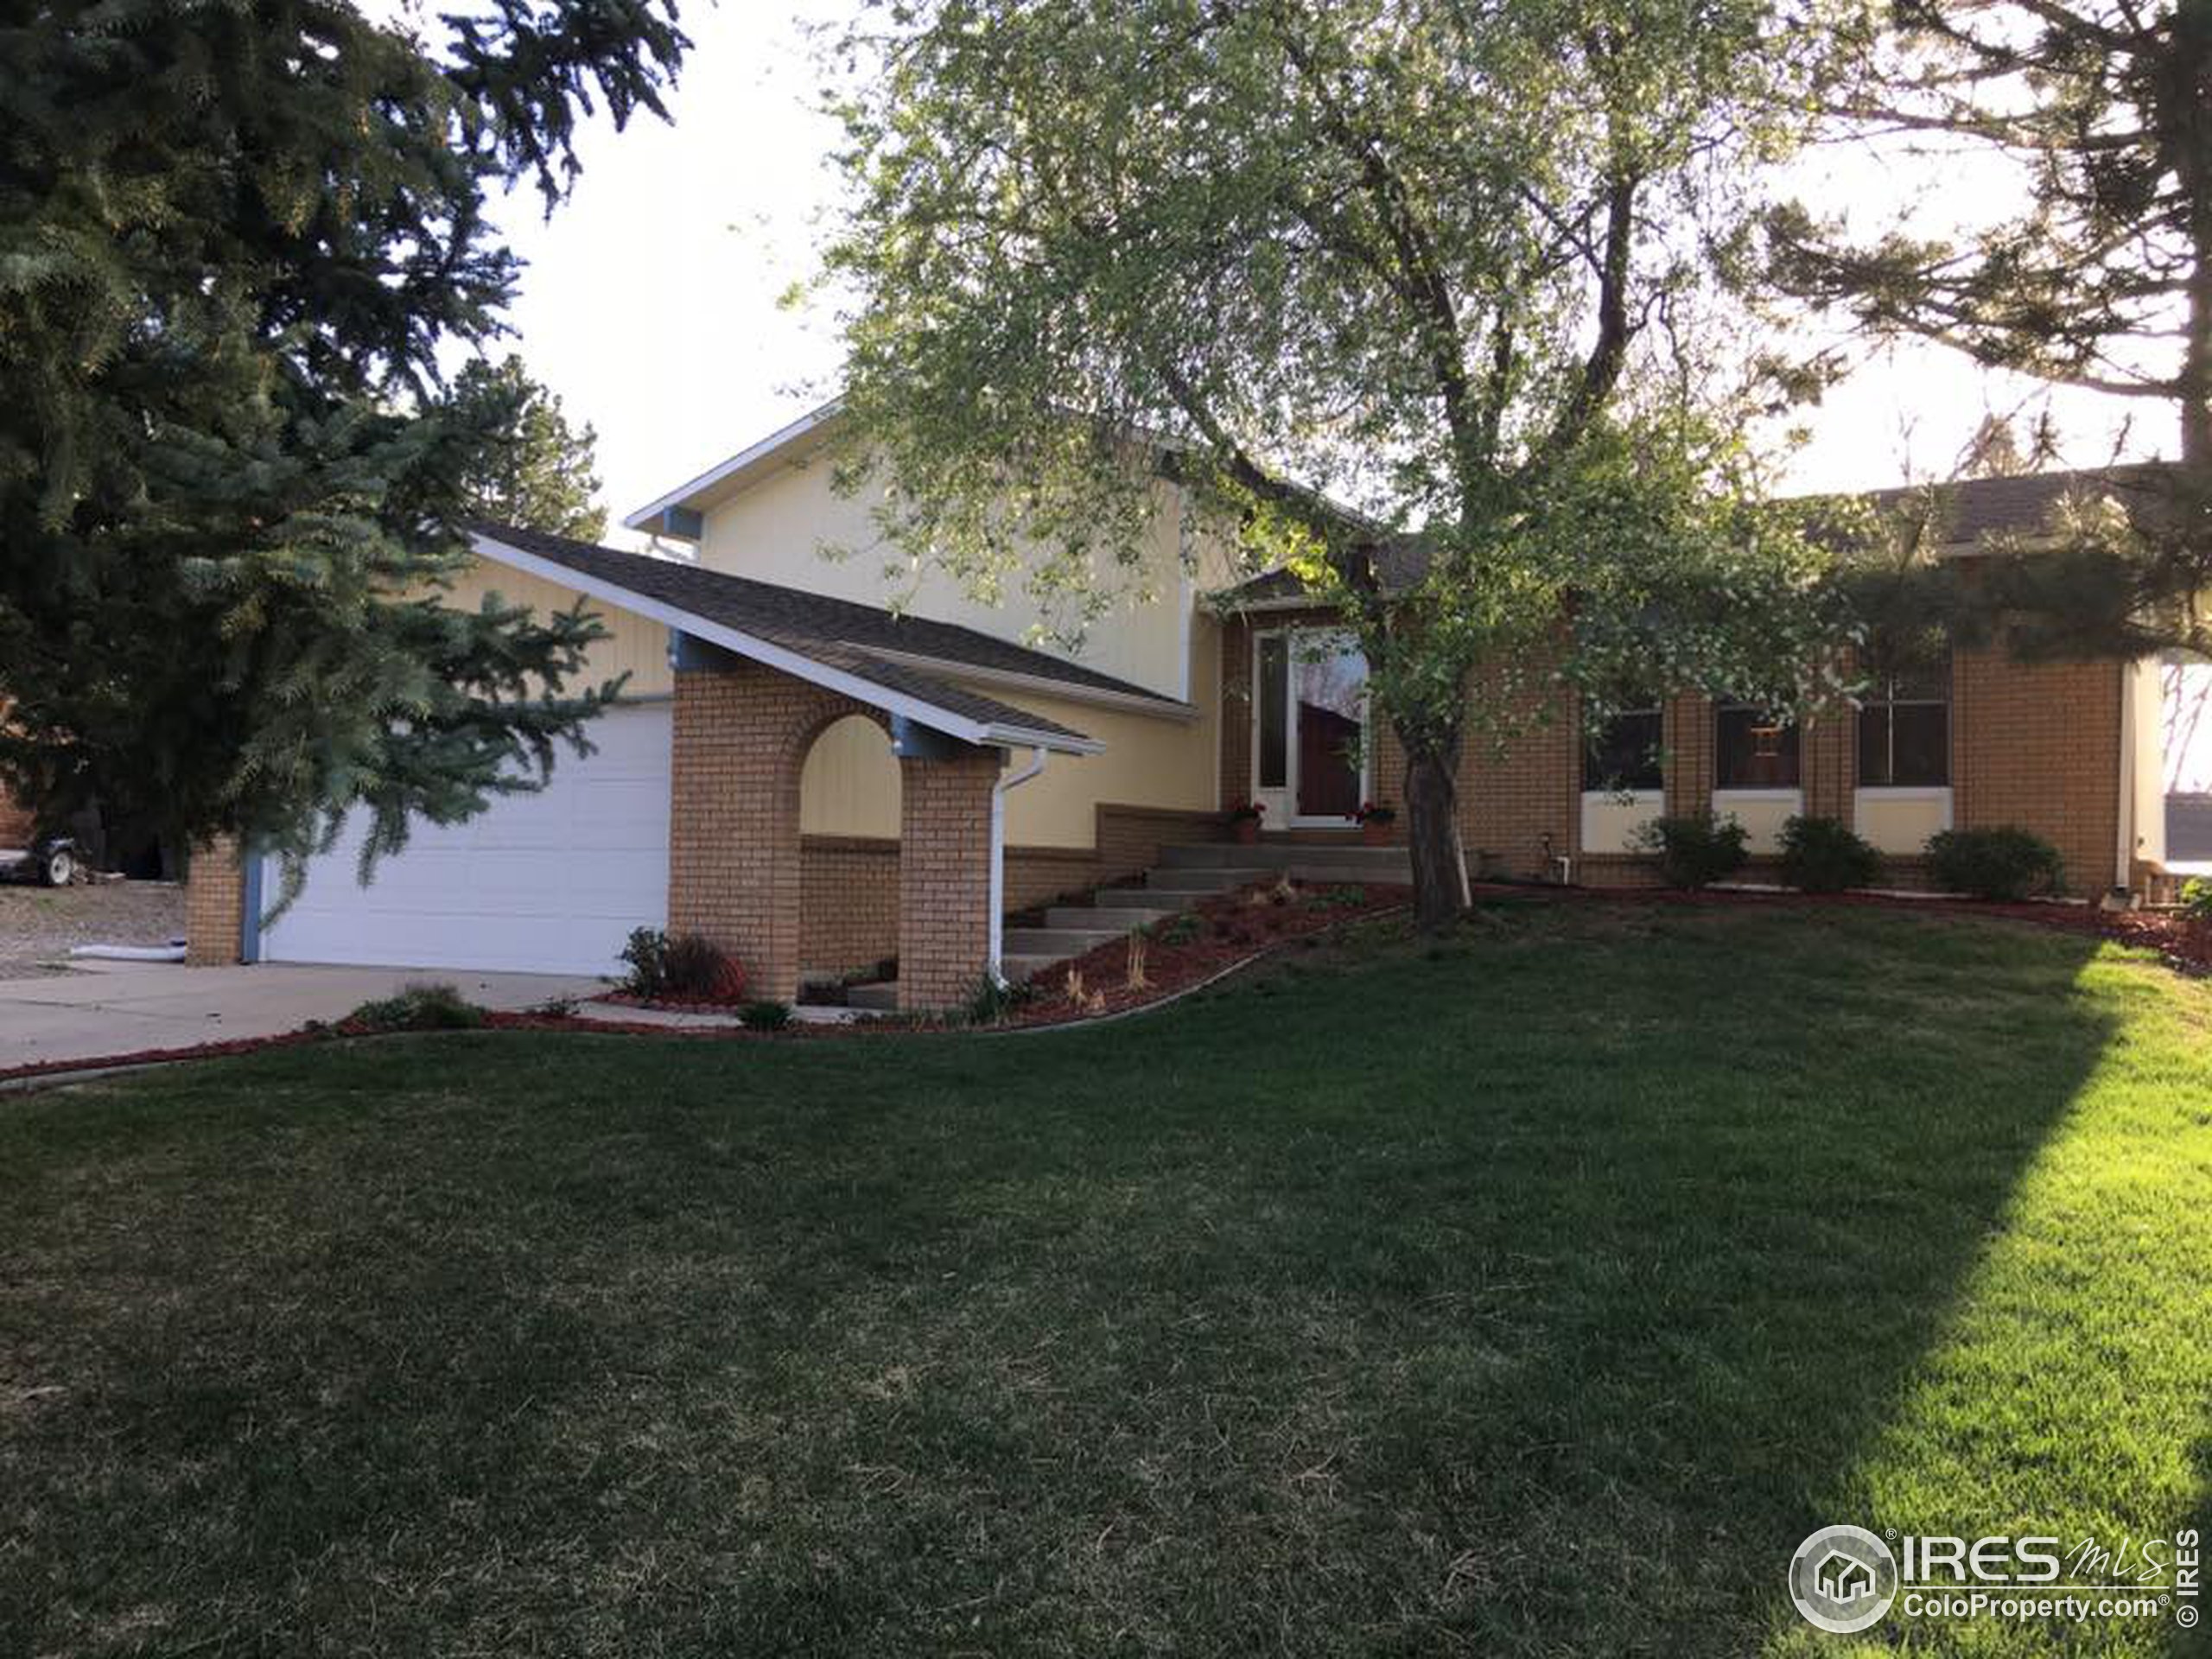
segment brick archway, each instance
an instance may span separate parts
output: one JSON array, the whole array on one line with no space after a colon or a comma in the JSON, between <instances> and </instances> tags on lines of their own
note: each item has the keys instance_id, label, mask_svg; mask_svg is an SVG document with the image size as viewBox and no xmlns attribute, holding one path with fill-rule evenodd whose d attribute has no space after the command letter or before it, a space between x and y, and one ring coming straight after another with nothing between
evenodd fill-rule
<instances>
[{"instance_id":1,"label":"brick archway","mask_svg":"<svg viewBox=\"0 0 2212 1659\"><path fill-rule=\"evenodd\" d=\"M892 730L881 710L760 664L729 658L711 668L680 667L675 676L668 925L671 931L698 931L746 964L756 995L787 1001L796 999L802 962L801 780L806 753L829 725L857 714ZM964 996L989 965L990 798L1004 760L1001 751L947 741L900 754L899 1002L906 1009L947 1007Z\"/></svg>"}]
</instances>

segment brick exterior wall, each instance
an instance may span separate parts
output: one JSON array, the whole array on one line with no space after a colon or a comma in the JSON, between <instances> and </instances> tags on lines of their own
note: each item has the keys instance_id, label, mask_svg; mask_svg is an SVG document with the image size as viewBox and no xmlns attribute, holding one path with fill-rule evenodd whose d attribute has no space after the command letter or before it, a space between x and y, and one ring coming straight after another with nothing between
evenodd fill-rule
<instances>
[{"instance_id":1,"label":"brick exterior wall","mask_svg":"<svg viewBox=\"0 0 2212 1659\"><path fill-rule=\"evenodd\" d=\"M901 836L896 843L866 837L800 837L800 781L806 753L826 727L855 713L881 721L880 712L758 664L734 663L721 668L677 671L672 724L669 930L701 932L745 965L757 995L792 1001L803 969L847 970L896 954L901 1007L936 1009L963 1000L986 969L989 948L990 797L1004 761L999 749L962 750L945 759L901 757Z\"/></svg>"},{"instance_id":2,"label":"brick exterior wall","mask_svg":"<svg viewBox=\"0 0 2212 1659\"><path fill-rule=\"evenodd\" d=\"M1958 652L1954 658L1951 715L1953 823L1961 829L2016 824L2053 843L2065 858L2072 892L2092 896L2113 880L2118 838L2122 690L2118 662L2022 664L1999 652ZM1578 879L1592 886L1643 886L1654 880L1648 861L1624 855L1584 855L1580 847L1580 731L1573 705L1500 746L1471 735L1459 774L1460 826L1471 870L1526 877L1542 874L1543 837L1577 859ZM1296 611L1230 620L1224 626L1221 779L1224 801L1251 792L1251 667L1254 630L1326 622L1325 613ZM1700 695L1674 696L1663 708L1666 812L1680 817L1710 810L1715 779L1713 706ZM1857 722L1848 709L1806 722L1800 741L1800 781L1806 815L1855 820ZM1374 734L1374 797L1403 808L1403 757L1385 723ZM1884 858L1884 884L1909 889L1927 885L1923 860L1893 855ZM1747 874L1752 880L1774 879L1773 860L1756 859ZM1542 694L1533 681L1520 713L1529 716Z\"/></svg>"},{"instance_id":3,"label":"brick exterior wall","mask_svg":"<svg viewBox=\"0 0 2212 1659\"><path fill-rule=\"evenodd\" d=\"M1004 761L1001 750L986 749L945 760L901 759L900 931L899 999L902 1009L934 1009L957 1005L975 989L989 959L990 798Z\"/></svg>"},{"instance_id":4,"label":"brick exterior wall","mask_svg":"<svg viewBox=\"0 0 2212 1659\"><path fill-rule=\"evenodd\" d=\"M807 836L802 841L801 950L803 969L842 975L867 969L899 953L899 842L890 838L836 836Z\"/></svg>"},{"instance_id":5,"label":"brick exterior wall","mask_svg":"<svg viewBox=\"0 0 2212 1659\"><path fill-rule=\"evenodd\" d=\"M1580 775L1579 731L1571 697L1564 702L1542 672L1529 672L1510 685L1495 674L1480 692L1502 710L1511 735L1503 738L1470 731L1458 769L1459 817L1471 875L1490 873L1521 877L1544 875L1547 842L1553 855L1572 855L1579 830Z\"/></svg>"},{"instance_id":6,"label":"brick exterior wall","mask_svg":"<svg viewBox=\"0 0 2212 1659\"><path fill-rule=\"evenodd\" d=\"M1955 825L1963 828L2018 824L2052 843L2064 858L2069 889L2082 896L2100 893L2115 880L2120 825L2121 671L2116 661L2020 664L1996 651L1958 651L1953 658L1952 776Z\"/></svg>"},{"instance_id":7,"label":"brick exterior wall","mask_svg":"<svg viewBox=\"0 0 2212 1659\"><path fill-rule=\"evenodd\" d=\"M795 998L801 964L802 872L798 828L799 772L807 748L823 728L849 714L872 712L843 697L755 664L744 663L717 671L687 671L676 673L672 728L670 878L667 924L670 932L698 932L741 963L757 995L785 1001Z\"/></svg>"},{"instance_id":8,"label":"brick exterior wall","mask_svg":"<svg viewBox=\"0 0 2212 1659\"><path fill-rule=\"evenodd\" d=\"M1044 846L1007 847L1004 849L1004 909L1011 912L1046 904L1062 896L1083 893L1101 884L1099 860L1093 849Z\"/></svg>"},{"instance_id":9,"label":"brick exterior wall","mask_svg":"<svg viewBox=\"0 0 2212 1659\"><path fill-rule=\"evenodd\" d=\"M1096 883L1122 880L1156 865L1162 846L1230 840L1232 832L1218 814L1206 811L1102 803L1096 813L1095 846L1097 861Z\"/></svg>"},{"instance_id":10,"label":"brick exterior wall","mask_svg":"<svg viewBox=\"0 0 2212 1659\"><path fill-rule=\"evenodd\" d=\"M880 837L806 836L802 842L801 952L804 970L841 974L868 968L899 954L899 841ZM1157 863L1162 846L1225 839L1228 832L1218 814L1103 804L1096 810L1094 846L1008 845L1004 850L1004 909L1011 913L1135 876Z\"/></svg>"},{"instance_id":11,"label":"brick exterior wall","mask_svg":"<svg viewBox=\"0 0 2212 1659\"><path fill-rule=\"evenodd\" d=\"M1221 628L1219 668L1223 709L1218 723L1220 750L1220 804L1224 806L1249 798L1252 790L1253 716L1251 694L1253 681L1253 639L1255 627L1274 625L1274 618L1230 617L1224 620Z\"/></svg>"},{"instance_id":12,"label":"brick exterior wall","mask_svg":"<svg viewBox=\"0 0 2212 1659\"><path fill-rule=\"evenodd\" d=\"M236 842L227 836L198 846L191 854L184 894L187 963L194 965L223 965L238 962L242 940L245 885Z\"/></svg>"}]
</instances>

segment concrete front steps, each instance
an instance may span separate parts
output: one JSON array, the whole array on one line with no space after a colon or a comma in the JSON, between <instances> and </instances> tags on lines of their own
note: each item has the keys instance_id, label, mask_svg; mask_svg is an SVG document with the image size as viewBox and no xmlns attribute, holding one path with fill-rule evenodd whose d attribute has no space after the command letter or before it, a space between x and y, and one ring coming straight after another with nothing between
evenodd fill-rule
<instances>
[{"instance_id":1,"label":"concrete front steps","mask_svg":"<svg viewBox=\"0 0 2212 1659\"><path fill-rule=\"evenodd\" d=\"M1007 927L1002 937L1001 969L1010 982L1022 982L1135 930L1173 917L1212 894L1287 876L1294 880L1339 884L1409 882L1409 865L1404 849L1368 846L1264 842L1257 844L1207 843L1162 847L1160 861L1138 883L1100 888L1089 906L1050 907L1043 927Z\"/></svg>"},{"instance_id":2,"label":"concrete front steps","mask_svg":"<svg viewBox=\"0 0 2212 1659\"><path fill-rule=\"evenodd\" d=\"M1342 843L1265 840L1258 844L1205 843L1162 847L1160 862L1136 881L1097 889L1088 905L1048 906L1042 927L1007 927L1002 934L1001 969L1010 982L1022 982L1141 927L1170 918L1215 893L1283 877L1310 883L1351 885L1370 882L1403 884L1410 882L1410 865L1404 848ZM895 982L850 987L849 1003L852 1007L888 1012L898 1006Z\"/></svg>"}]
</instances>

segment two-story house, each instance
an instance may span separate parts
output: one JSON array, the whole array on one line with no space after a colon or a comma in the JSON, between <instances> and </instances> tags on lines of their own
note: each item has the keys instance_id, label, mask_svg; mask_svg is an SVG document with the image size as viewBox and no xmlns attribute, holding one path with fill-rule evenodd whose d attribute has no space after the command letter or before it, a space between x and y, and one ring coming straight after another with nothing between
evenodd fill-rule
<instances>
[{"instance_id":1,"label":"two-story house","mask_svg":"<svg viewBox=\"0 0 2212 1659\"><path fill-rule=\"evenodd\" d=\"M609 625L592 668L626 675L622 702L592 728L594 754L563 760L546 789L503 799L465 825L423 828L362 887L346 842L317 861L301 899L267 928L257 924L269 873L221 849L197 861L190 909L193 957L609 973L630 930L645 925L704 932L745 963L761 995L788 999L808 973L839 974L895 957L904 1006L944 1006L1001 963L1027 970L1052 952L1006 937L1005 913L1135 876L1177 845L1226 839L1225 806L1258 801L1269 840L1306 846L1352 840L1362 801L1400 802L1402 760L1363 696L1364 663L1286 572L1245 582L1229 551L1187 533L1177 487L1160 484L1148 560L1127 601L1090 627L1077 654L1045 647L1053 621L1021 590L980 600L938 570L910 567L881 542L868 494L842 495L830 482L835 406L795 422L628 517L655 551L629 554L487 524L454 604L493 592L537 607L588 602ZM1891 856L1892 880L1910 886L1928 835L1950 826L2018 823L2059 846L2078 892L2136 882L2162 855L2158 678L2153 664L2115 661L2031 664L1968 651L1872 687L1859 708L1799 728L1685 693L1586 732L1571 704L1506 749L1471 747L1461 775L1462 832L1478 874L1620 884L1651 879L1631 844L1637 825L1662 811L1734 814L1764 853L1793 813L1841 818ZM1963 486L1952 554L1981 557L1988 534L2032 528L2076 480L2057 476Z\"/></svg>"}]
</instances>

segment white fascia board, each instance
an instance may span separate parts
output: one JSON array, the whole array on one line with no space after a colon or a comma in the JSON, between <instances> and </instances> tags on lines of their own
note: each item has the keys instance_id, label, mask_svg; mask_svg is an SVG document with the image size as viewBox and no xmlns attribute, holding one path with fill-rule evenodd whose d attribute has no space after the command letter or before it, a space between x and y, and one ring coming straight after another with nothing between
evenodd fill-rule
<instances>
[{"instance_id":1,"label":"white fascia board","mask_svg":"<svg viewBox=\"0 0 2212 1659\"><path fill-rule=\"evenodd\" d=\"M683 632L740 656L969 742L991 746L1045 747L1071 753L1097 753L1104 748L1096 740L986 724L739 630L478 533L470 537L476 554Z\"/></svg>"},{"instance_id":2,"label":"white fascia board","mask_svg":"<svg viewBox=\"0 0 2212 1659\"><path fill-rule=\"evenodd\" d=\"M981 741L993 747L1043 748L1070 754L1086 755L1104 753L1105 744L1097 740L1060 734L1050 734L997 723L984 728Z\"/></svg>"},{"instance_id":3,"label":"white fascia board","mask_svg":"<svg viewBox=\"0 0 2212 1659\"><path fill-rule=\"evenodd\" d=\"M1058 680L1047 676L975 664L925 654L855 644L854 647L888 661L958 679L1026 690L1096 706L1122 709L1186 723L1198 719L1198 709L1185 702Z\"/></svg>"},{"instance_id":4,"label":"white fascia board","mask_svg":"<svg viewBox=\"0 0 2212 1659\"><path fill-rule=\"evenodd\" d=\"M842 402L835 399L798 418L623 518L624 526L635 530L644 529L667 509L687 505L690 498L719 484L734 474L774 454L779 450L809 435L842 411Z\"/></svg>"},{"instance_id":5,"label":"white fascia board","mask_svg":"<svg viewBox=\"0 0 2212 1659\"><path fill-rule=\"evenodd\" d=\"M1230 616L1305 610L1326 610L1331 608L1326 600L1313 595L1272 598L1238 602L1226 597L1232 590L1205 595L1202 602Z\"/></svg>"}]
</instances>

